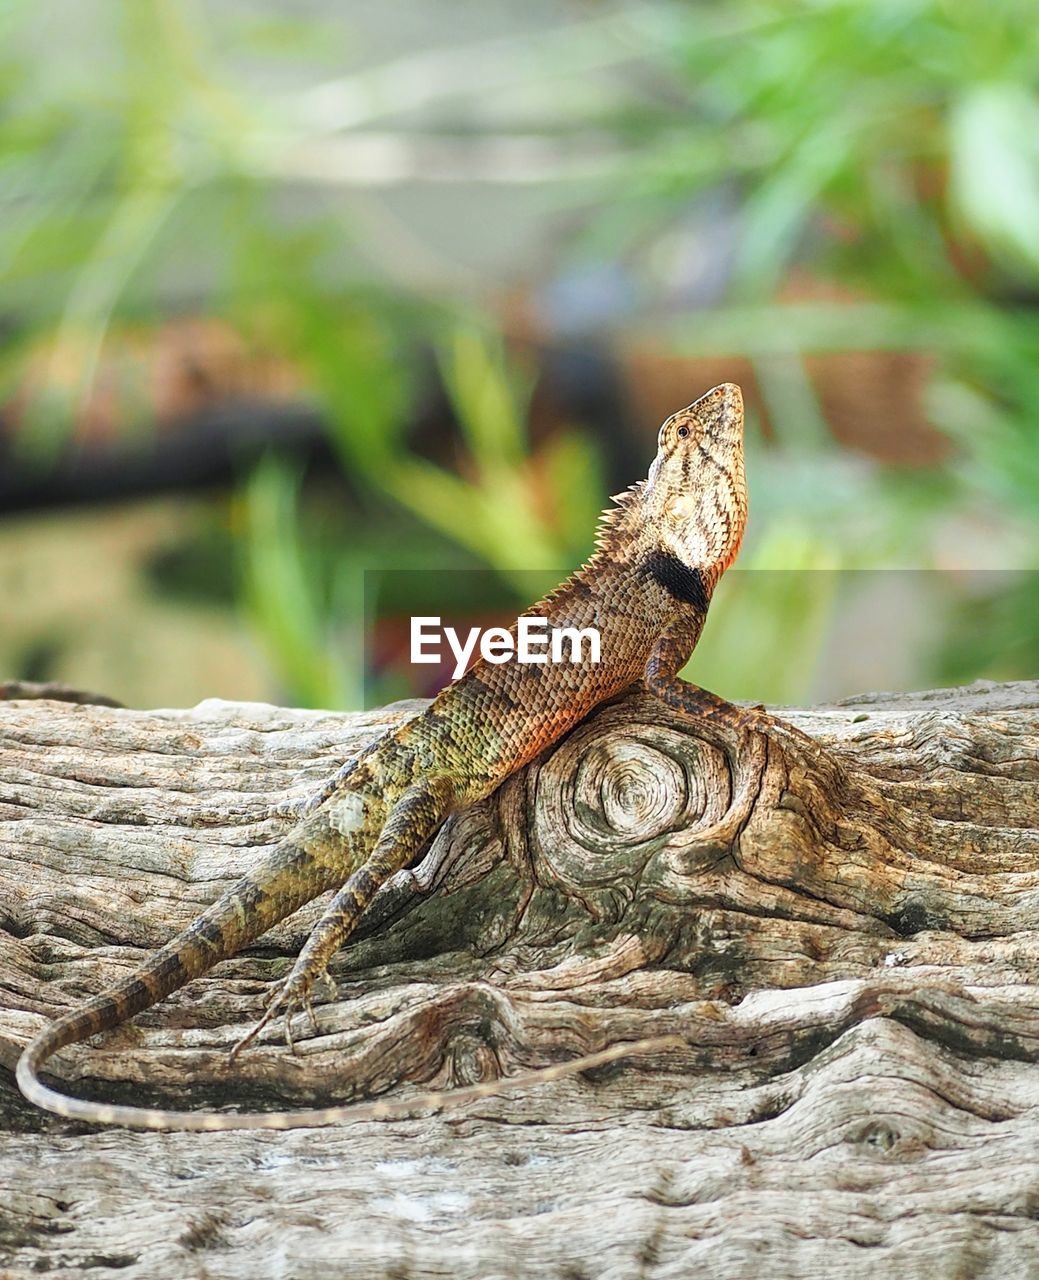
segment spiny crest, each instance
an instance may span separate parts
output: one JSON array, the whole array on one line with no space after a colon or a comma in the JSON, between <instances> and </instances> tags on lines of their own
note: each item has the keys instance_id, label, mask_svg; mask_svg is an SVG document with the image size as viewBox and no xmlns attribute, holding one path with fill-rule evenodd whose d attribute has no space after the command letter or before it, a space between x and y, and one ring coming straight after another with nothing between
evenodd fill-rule
<instances>
[{"instance_id":1,"label":"spiny crest","mask_svg":"<svg viewBox=\"0 0 1039 1280\"><path fill-rule=\"evenodd\" d=\"M595 535L593 551L589 558L533 607L534 612L557 603L573 588L576 581L590 574L596 575L605 567L617 561L624 540L617 537L621 525L640 501L647 481L643 479L610 498L615 505L607 508L600 514Z\"/></svg>"},{"instance_id":2,"label":"spiny crest","mask_svg":"<svg viewBox=\"0 0 1039 1280\"><path fill-rule=\"evenodd\" d=\"M629 512L632 505L641 499L647 481L643 479L611 497L614 506L606 508L600 515L597 523L594 540L594 548L595 554L610 548L612 535Z\"/></svg>"}]
</instances>

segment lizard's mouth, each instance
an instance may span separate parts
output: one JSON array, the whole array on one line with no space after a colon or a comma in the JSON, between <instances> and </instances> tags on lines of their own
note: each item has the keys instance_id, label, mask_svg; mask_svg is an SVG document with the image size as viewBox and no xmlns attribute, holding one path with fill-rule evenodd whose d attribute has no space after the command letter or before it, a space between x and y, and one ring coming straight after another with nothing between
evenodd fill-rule
<instances>
[{"instance_id":1,"label":"lizard's mouth","mask_svg":"<svg viewBox=\"0 0 1039 1280\"><path fill-rule=\"evenodd\" d=\"M741 389L737 384L725 383L716 387L705 396L700 403L717 400L711 407L714 411L707 420L706 433L710 438L719 442L736 442L742 438L744 415L744 403Z\"/></svg>"}]
</instances>

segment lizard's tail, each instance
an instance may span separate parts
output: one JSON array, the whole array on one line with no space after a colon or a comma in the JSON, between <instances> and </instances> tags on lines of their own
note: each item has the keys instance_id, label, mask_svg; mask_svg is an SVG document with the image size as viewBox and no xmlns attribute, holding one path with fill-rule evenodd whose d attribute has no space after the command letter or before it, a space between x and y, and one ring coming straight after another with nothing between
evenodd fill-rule
<instances>
[{"instance_id":1,"label":"lizard's tail","mask_svg":"<svg viewBox=\"0 0 1039 1280\"><path fill-rule=\"evenodd\" d=\"M632 1056L686 1048L686 1040L677 1034L667 1034L613 1045L546 1068L449 1090L426 1092L400 1099L380 1100L306 1110L250 1113L184 1112L92 1102L63 1095L42 1084L37 1077L38 1069L52 1053L109 1025L107 1017L115 1008L131 1016L155 1001L126 992L129 982L94 1000L84 1010L57 1020L29 1045L18 1062L17 1079L21 1091L32 1103L65 1117L95 1123L165 1131L279 1130L336 1125L348 1122L403 1118L419 1110L439 1110L485 1099L513 1090L535 1087Z\"/></svg>"},{"instance_id":2,"label":"lizard's tail","mask_svg":"<svg viewBox=\"0 0 1039 1280\"><path fill-rule=\"evenodd\" d=\"M39 1072L52 1055L95 1034L116 1027L151 1006L263 934L278 921L330 886L323 866L304 849L286 840L272 850L264 865L264 884L245 876L178 935L149 958L139 969L90 1001L50 1023L24 1050L15 1069L18 1087L27 1100L61 1116L98 1123L118 1123L120 1110L137 1111L69 1097L49 1088L40 1081Z\"/></svg>"},{"instance_id":3,"label":"lizard's tail","mask_svg":"<svg viewBox=\"0 0 1039 1280\"><path fill-rule=\"evenodd\" d=\"M287 1129L402 1117L422 1109L437 1109L491 1097L512 1089L536 1086L634 1055L655 1053L686 1044L680 1036L668 1035L617 1044L544 1069L448 1091L423 1093L413 1097L290 1112L246 1113L180 1112L125 1105L113 1105L69 1097L42 1084L38 1074L49 1058L63 1048L118 1025L152 1005L266 931L275 922L322 891L321 871L307 852L287 842L275 849L265 866L264 891L248 877L236 885L132 975L78 1009L55 1020L29 1044L19 1060L16 1073L19 1089L31 1103L64 1117L88 1122L157 1130L207 1131L237 1129ZM277 892L282 871L286 892ZM310 874L298 875L302 867Z\"/></svg>"}]
</instances>

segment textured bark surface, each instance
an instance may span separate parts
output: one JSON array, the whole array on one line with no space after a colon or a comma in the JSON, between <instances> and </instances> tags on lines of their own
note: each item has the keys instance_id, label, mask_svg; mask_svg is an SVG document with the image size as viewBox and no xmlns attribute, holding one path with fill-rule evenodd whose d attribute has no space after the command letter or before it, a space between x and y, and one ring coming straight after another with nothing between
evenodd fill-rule
<instances>
[{"instance_id":1,"label":"textured bark surface","mask_svg":"<svg viewBox=\"0 0 1039 1280\"><path fill-rule=\"evenodd\" d=\"M493 798L450 824L415 870L401 873L380 897L364 935L332 966L337 988L290 1055L275 1028L229 1071L225 1052L258 1013L265 986L286 969L321 907L315 903L239 956L116 1033L59 1055L54 1075L82 1094L183 1106L303 1105L487 1079L661 1032L679 1032L688 1046L432 1116L314 1131L171 1135L91 1130L44 1117L22 1104L9 1075L21 1046L50 1017L130 969L252 863L287 825L267 808L321 781L337 763L416 704L353 717L209 702L189 711L141 712L42 701L5 703L0 710L0 1063L0 1275L283 1277L633 1277L1036 1276L1039 1267L1039 684L1012 683L790 711L767 736L726 723L686 724L641 694L602 710Z\"/></svg>"}]
</instances>

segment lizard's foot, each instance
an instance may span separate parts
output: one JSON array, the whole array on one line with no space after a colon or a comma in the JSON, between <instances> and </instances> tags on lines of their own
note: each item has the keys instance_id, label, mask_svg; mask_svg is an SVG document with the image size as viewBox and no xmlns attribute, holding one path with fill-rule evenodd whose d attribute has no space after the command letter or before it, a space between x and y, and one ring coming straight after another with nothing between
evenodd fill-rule
<instances>
[{"instance_id":1,"label":"lizard's foot","mask_svg":"<svg viewBox=\"0 0 1039 1280\"><path fill-rule=\"evenodd\" d=\"M763 704L759 703L749 706L733 704L728 704L732 717L736 723L742 727L758 731L765 732L776 723L775 718L768 712Z\"/></svg>"},{"instance_id":2,"label":"lizard's foot","mask_svg":"<svg viewBox=\"0 0 1039 1280\"><path fill-rule=\"evenodd\" d=\"M272 806L269 811L271 816L291 819L297 821L311 814L330 798L353 769L356 763L356 757L350 757L329 777L321 785L318 789L297 797L290 797Z\"/></svg>"},{"instance_id":3,"label":"lizard's foot","mask_svg":"<svg viewBox=\"0 0 1039 1280\"><path fill-rule=\"evenodd\" d=\"M271 1021L280 1015L284 1016L285 1039L290 1050L296 1051L292 1033L292 1018L297 1011L302 1010L308 1016L313 1034L318 1034L318 1026L312 1003L311 992L316 981L323 981L333 985L326 969L314 974L295 968L287 978L273 986L264 997L265 1011L262 1017L232 1048L229 1055L229 1065L233 1064L239 1053L247 1047Z\"/></svg>"},{"instance_id":4,"label":"lizard's foot","mask_svg":"<svg viewBox=\"0 0 1039 1280\"><path fill-rule=\"evenodd\" d=\"M816 740L788 720L776 716L761 703L748 706L736 706L732 704L736 722L742 728L765 735L781 734L787 739L792 738L813 750L818 750L818 744Z\"/></svg>"},{"instance_id":5,"label":"lizard's foot","mask_svg":"<svg viewBox=\"0 0 1039 1280\"><path fill-rule=\"evenodd\" d=\"M788 738L792 736L801 742L815 749L817 745L811 737L789 722L773 715L763 704L743 705L725 702L707 712L711 718L729 721L738 731L755 733L767 737L771 737L780 734Z\"/></svg>"},{"instance_id":6,"label":"lizard's foot","mask_svg":"<svg viewBox=\"0 0 1039 1280\"><path fill-rule=\"evenodd\" d=\"M775 716L762 704L742 705L731 702L698 686L672 676L647 682L647 688L668 706L691 718L726 723L741 732L753 732L767 736L778 731L794 735L807 742L811 740L799 729Z\"/></svg>"}]
</instances>

